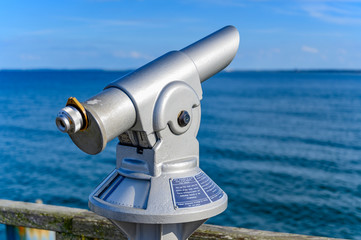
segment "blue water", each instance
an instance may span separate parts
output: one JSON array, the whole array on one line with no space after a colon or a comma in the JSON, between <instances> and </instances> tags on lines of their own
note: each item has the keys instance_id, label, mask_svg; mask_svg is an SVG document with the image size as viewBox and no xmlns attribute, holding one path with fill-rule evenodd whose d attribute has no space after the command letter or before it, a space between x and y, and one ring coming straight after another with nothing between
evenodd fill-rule
<instances>
[{"instance_id":1,"label":"blue water","mask_svg":"<svg viewBox=\"0 0 361 240\"><path fill-rule=\"evenodd\" d=\"M234 72L220 74L203 83L204 97L202 104L202 121L199 133L201 168L229 195L229 206L225 212L209 220L207 223L266 230L333 237L361 239L361 73L353 72ZM82 101L97 93L109 82L123 75L126 72L88 71L0 71L0 198L32 202L39 198L48 204L87 208L87 196L115 166L115 149L116 141L112 141L100 155L90 156L79 150L68 137L57 130L54 121L57 111L62 108L69 96L75 96ZM4 226L0 230L0 239L4 239Z\"/></svg>"}]
</instances>

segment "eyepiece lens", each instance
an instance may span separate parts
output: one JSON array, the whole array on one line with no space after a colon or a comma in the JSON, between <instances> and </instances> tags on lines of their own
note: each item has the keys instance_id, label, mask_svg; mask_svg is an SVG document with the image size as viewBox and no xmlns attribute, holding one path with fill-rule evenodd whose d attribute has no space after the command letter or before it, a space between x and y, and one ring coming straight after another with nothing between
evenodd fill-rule
<instances>
[{"instance_id":1,"label":"eyepiece lens","mask_svg":"<svg viewBox=\"0 0 361 240\"><path fill-rule=\"evenodd\" d=\"M70 125L69 120L65 117L61 115L56 118L56 124L58 128L60 131L65 133L69 131L70 127Z\"/></svg>"}]
</instances>

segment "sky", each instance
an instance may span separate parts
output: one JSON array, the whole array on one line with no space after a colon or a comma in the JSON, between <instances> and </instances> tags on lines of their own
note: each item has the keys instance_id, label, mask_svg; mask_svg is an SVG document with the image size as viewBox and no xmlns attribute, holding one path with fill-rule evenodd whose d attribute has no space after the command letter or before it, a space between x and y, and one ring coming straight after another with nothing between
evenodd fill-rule
<instances>
[{"instance_id":1,"label":"sky","mask_svg":"<svg viewBox=\"0 0 361 240\"><path fill-rule=\"evenodd\" d=\"M119 0L72 0L52 1L2 0L0 4L0 69L91 69L122 70L135 69L171 50L178 50L227 25L234 25L240 31L240 48L228 70L276 70L299 69L361 69L361 0L285 0L281 1L261 0L182 0L175 1Z\"/></svg>"}]
</instances>

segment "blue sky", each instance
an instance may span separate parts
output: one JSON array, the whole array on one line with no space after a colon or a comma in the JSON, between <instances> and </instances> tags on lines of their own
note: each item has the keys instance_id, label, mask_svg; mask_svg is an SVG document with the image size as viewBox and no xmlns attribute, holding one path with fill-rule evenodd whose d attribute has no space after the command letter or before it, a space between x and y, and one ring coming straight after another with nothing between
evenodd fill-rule
<instances>
[{"instance_id":1,"label":"blue sky","mask_svg":"<svg viewBox=\"0 0 361 240\"><path fill-rule=\"evenodd\" d=\"M361 0L293 0L285 1L249 0L196 0L166 1L86 0L37 1L4 0L0 2L0 69L25 69L44 68L67 69L130 69L137 68L155 58L171 50L178 50L226 25L234 25L240 32L241 41L238 53L229 69L253 70L272 69L333 69L361 69Z\"/></svg>"}]
</instances>

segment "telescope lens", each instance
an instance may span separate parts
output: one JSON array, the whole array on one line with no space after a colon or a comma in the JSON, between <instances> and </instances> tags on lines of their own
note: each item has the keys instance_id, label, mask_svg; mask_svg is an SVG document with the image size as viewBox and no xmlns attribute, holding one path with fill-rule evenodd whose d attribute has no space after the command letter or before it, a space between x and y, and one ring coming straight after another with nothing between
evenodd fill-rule
<instances>
[{"instance_id":1,"label":"telescope lens","mask_svg":"<svg viewBox=\"0 0 361 240\"><path fill-rule=\"evenodd\" d=\"M69 106L67 106L60 111L56 119L56 124L58 128L61 132L68 133L75 133L80 130L83 124L83 119L81 115L77 109L73 107Z\"/></svg>"},{"instance_id":2,"label":"telescope lens","mask_svg":"<svg viewBox=\"0 0 361 240\"><path fill-rule=\"evenodd\" d=\"M65 133L69 131L70 127L70 125L69 121L66 117L62 116L58 116L56 119L56 124L58 128L60 131Z\"/></svg>"}]
</instances>

